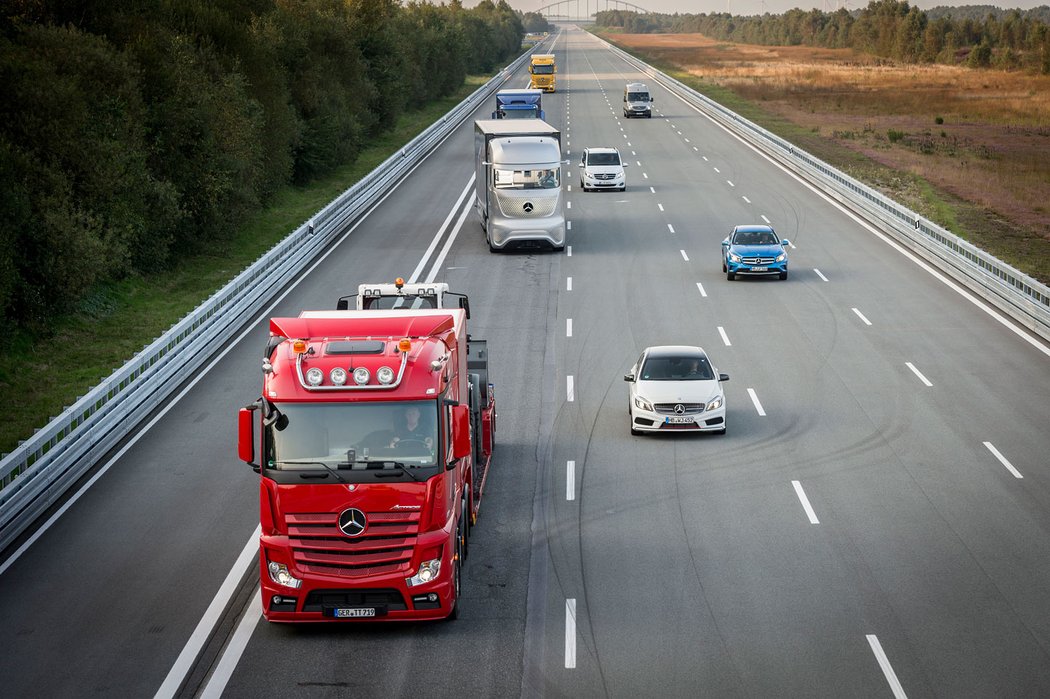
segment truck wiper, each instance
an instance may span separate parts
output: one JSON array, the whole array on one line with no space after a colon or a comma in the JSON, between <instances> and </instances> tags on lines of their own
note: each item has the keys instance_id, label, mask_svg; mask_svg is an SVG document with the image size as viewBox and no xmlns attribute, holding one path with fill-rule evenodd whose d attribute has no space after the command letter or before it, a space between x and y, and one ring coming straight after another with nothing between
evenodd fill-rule
<instances>
[{"instance_id":1,"label":"truck wiper","mask_svg":"<svg viewBox=\"0 0 1050 699\"><path fill-rule=\"evenodd\" d=\"M348 481L344 480L338 473L338 472L329 467L326 463L319 461L280 461L277 463L286 464L309 465L316 465L320 466L333 475L341 483L348 484ZM310 477L300 473L300 477L306 478ZM337 466L341 466L344 464L337 464Z\"/></svg>"},{"instance_id":2,"label":"truck wiper","mask_svg":"<svg viewBox=\"0 0 1050 699\"><path fill-rule=\"evenodd\" d=\"M404 463L390 460L369 460L363 463L368 463L370 469L372 464L376 464L382 467L392 466L408 476L413 480L418 482L420 479L415 476ZM374 474L378 477L385 477L381 474Z\"/></svg>"}]
</instances>

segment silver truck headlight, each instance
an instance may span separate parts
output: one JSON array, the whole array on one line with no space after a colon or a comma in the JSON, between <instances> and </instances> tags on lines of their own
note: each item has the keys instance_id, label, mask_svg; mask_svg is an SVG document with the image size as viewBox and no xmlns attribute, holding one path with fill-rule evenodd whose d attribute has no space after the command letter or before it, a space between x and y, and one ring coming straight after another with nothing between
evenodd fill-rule
<instances>
[{"instance_id":1,"label":"silver truck headlight","mask_svg":"<svg viewBox=\"0 0 1050 699\"><path fill-rule=\"evenodd\" d=\"M415 576L406 579L406 585L410 587L428 583L436 580L440 572L441 564L441 559L432 559L434 560L425 561L421 563Z\"/></svg>"},{"instance_id":2,"label":"silver truck headlight","mask_svg":"<svg viewBox=\"0 0 1050 699\"><path fill-rule=\"evenodd\" d=\"M272 581L280 585L291 588L298 589L301 585L301 580L293 577L285 564L272 561L268 563L268 571Z\"/></svg>"}]
</instances>

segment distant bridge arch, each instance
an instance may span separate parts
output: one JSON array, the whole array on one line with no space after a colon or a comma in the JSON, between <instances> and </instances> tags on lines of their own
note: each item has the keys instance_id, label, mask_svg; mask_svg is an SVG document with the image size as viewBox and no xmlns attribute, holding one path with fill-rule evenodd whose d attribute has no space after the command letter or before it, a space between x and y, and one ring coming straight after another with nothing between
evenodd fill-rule
<instances>
[{"instance_id":1,"label":"distant bridge arch","mask_svg":"<svg viewBox=\"0 0 1050 699\"><path fill-rule=\"evenodd\" d=\"M539 8L538 12L547 19L577 21L586 21L593 20L597 12L612 10L630 10L647 15L650 11L638 5L622 0L560 0Z\"/></svg>"}]
</instances>

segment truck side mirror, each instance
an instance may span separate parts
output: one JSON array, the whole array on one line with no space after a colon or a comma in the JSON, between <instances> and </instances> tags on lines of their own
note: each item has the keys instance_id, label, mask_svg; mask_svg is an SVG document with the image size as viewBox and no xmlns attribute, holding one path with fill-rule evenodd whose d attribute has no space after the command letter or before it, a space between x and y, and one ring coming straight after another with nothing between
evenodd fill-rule
<instances>
[{"instance_id":1,"label":"truck side mirror","mask_svg":"<svg viewBox=\"0 0 1050 699\"><path fill-rule=\"evenodd\" d=\"M259 408L257 403L240 409L238 415L238 457L252 466L255 471L259 472L259 465L255 463L255 428L254 413Z\"/></svg>"},{"instance_id":2,"label":"truck side mirror","mask_svg":"<svg viewBox=\"0 0 1050 699\"><path fill-rule=\"evenodd\" d=\"M453 451L452 456L455 461L471 454L471 440L469 416L469 408L465 405L457 405L452 407L452 429Z\"/></svg>"}]
</instances>

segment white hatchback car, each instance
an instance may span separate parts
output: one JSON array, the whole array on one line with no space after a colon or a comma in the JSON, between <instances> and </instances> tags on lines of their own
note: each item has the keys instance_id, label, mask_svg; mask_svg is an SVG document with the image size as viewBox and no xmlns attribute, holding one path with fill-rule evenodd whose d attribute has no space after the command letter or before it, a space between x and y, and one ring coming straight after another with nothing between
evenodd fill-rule
<instances>
[{"instance_id":1,"label":"white hatchback car","mask_svg":"<svg viewBox=\"0 0 1050 699\"><path fill-rule=\"evenodd\" d=\"M625 192L626 185L624 168L628 165L622 161L619 151L615 148L598 147L584 149L583 156L580 165L580 187L584 192L597 189L612 189Z\"/></svg>"},{"instance_id":2,"label":"white hatchback car","mask_svg":"<svg viewBox=\"0 0 1050 699\"><path fill-rule=\"evenodd\" d=\"M725 395L720 383L729 380L729 375L719 373L711 364L704 350L699 346L654 346L645 349L624 380L629 383L629 409L631 433L681 431L708 431L726 434L726 412Z\"/></svg>"}]
</instances>

